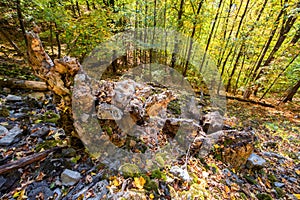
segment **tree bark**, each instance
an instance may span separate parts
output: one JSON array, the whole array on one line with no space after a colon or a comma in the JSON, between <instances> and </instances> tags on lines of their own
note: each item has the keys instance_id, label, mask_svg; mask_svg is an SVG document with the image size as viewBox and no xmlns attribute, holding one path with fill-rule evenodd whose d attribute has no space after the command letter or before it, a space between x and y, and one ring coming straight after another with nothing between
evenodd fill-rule
<instances>
[{"instance_id":1,"label":"tree bark","mask_svg":"<svg viewBox=\"0 0 300 200\"><path fill-rule=\"evenodd\" d=\"M34 71L35 75L45 81L49 89L55 94L56 98L59 103L57 108L61 111L60 114L60 125L66 132L70 134L72 133L76 134L73 123L72 104L72 91L71 87L73 86L74 82L74 78L76 74L81 68L81 66L76 58L72 58L67 56L53 61L45 51L39 38L38 34L34 32L30 32L26 34L28 41L28 60Z\"/></svg>"},{"instance_id":2,"label":"tree bark","mask_svg":"<svg viewBox=\"0 0 300 200\"><path fill-rule=\"evenodd\" d=\"M15 45L15 42L11 40L4 30L2 29L0 29L0 32L3 36L11 45L17 52L19 55L23 56L24 55L17 45L16 43Z\"/></svg>"},{"instance_id":3,"label":"tree bark","mask_svg":"<svg viewBox=\"0 0 300 200\"><path fill-rule=\"evenodd\" d=\"M42 160L42 159L47 157L49 154L58 150L62 148L58 147L57 147L55 148L46 150L42 152L37 153L20 159L0 166L0 175L3 174L10 172L15 169L18 169L27 165L34 163L34 162Z\"/></svg>"},{"instance_id":4,"label":"tree bark","mask_svg":"<svg viewBox=\"0 0 300 200\"><path fill-rule=\"evenodd\" d=\"M286 103L288 101L292 101L292 100L294 96L297 92L300 86L300 80L298 80L298 81L290 90L286 96L282 101L284 103Z\"/></svg>"},{"instance_id":5,"label":"tree bark","mask_svg":"<svg viewBox=\"0 0 300 200\"><path fill-rule=\"evenodd\" d=\"M28 43L26 36L26 33L24 24L24 20L23 19L21 5L20 0L16 0L17 13L19 22L20 24L20 28L21 28L25 43L26 47Z\"/></svg>"}]
</instances>

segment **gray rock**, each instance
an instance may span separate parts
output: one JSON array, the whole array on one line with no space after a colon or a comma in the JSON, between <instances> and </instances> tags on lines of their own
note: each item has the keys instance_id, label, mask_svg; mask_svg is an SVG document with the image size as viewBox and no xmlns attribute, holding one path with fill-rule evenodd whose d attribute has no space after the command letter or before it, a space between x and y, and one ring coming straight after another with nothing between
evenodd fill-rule
<instances>
[{"instance_id":1,"label":"gray rock","mask_svg":"<svg viewBox=\"0 0 300 200\"><path fill-rule=\"evenodd\" d=\"M278 182L274 182L274 186L277 187L281 188L282 187L286 184Z\"/></svg>"},{"instance_id":2,"label":"gray rock","mask_svg":"<svg viewBox=\"0 0 300 200\"><path fill-rule=\"evenodd\" d=\"M7 179L2 176L0 176L0 188L2 188L2 187L6 182Z\"/></svg>"},{"instance_id":3,"label":"gray rock","mask_svg":"<svg viewBox=\"0 0 300 200\"><path fill-rule=\"evenodd\" d=\"M54 196L55 194L56 196L55 200L57 200L61 199L62 195L61 189L60 188L56 188L53 192Z\"/></svg>"},{"instance_id":4,"label":"gray rock","mask_svg":"<svg viewBox=\"0 0 300 200\"><path fill-rule=\"evenodd\" d=\"M80 179L81 178L81 174L78 172L67 169L65 169L61 175L61 180L63 185L68 186L72 186L76 184Z\"/></svg>"},{"instance_id":5,"label":"gray rock","mask_svg":"<svg viewBox=\"0 0 300 200\"><path fill-rule=\"evenodd\" d=\"M102 199L104 195L108 194L109 191L108 191L107 187L109 184L107 180L103 180L99 182L94 185L92 189L95 195L95 197L93 198L89 198L89 200L93 200Z\"/></svg>"},{"instance_id":6,"label":"gray rock","mask_svg":"<svg viewBox=\"0 0 300 200\"><path fill-rule=\"evenodd\" d=\"M208 133L213 133L222 130L223 126L224 119L222 115L217 111L213 112L211 112L205 115L204 116L203 130Z\"/></svg>"},{"instance_id":7,"label":"gray rock","mask_svg":"<svg viewBox=\"0 0 300 200\"><path fill-rule=\"evenodd\" d=\"M14 127L10 130L9 131L7 135L1 139L0 140L0 145L5 146L7 146L13 143L14 142L16 142L16 138L22 134L23 130L21 129L16 125L15 127Z\"/></svg>"},{"instance_id":8,"label":"gray rock","mask_svg":"<svg viewBox=\"0 0 300 200\"><path fill-rule=\"evenodd\" d=\"M191 181L191 177L189 175L187 171L187 169L184 169L177 166L172 166L170 170L171 173L183 179L185 181L189 181L187 182Z\"/></svg>"},{"instance_id":9,"label":"gray rock","mask_svg":"<svg viewBox=\"0 0 300 200\"><path fill-rule=\"evenodd\" d=\"M6 101L16 102L17 101L22 101L22 97L14 95L10 95L10 94L6 97Z\"/></svg>"},{"instance_id":10,"label":"gray rock","mask_svg":"<svg viewBox=\"0 0 300 200\"><path fill-rule=\"evenodd\" d=\"M8 130L3 126L0 125L0 136L5 135L9 134L8 133Z\"/></svg>"},{"instance_id":11,"label":"gray rock","mask_svg":"<svg viewBox=\"0 0 300 200\"><path fill-rule=\"evenodd\" d=\"M252 153L248 159L246 164L247 168L252 169L260 169L264 167L266 163L266 160L265 160L256 154L254 153Z\"/></svg>"}]
</instances>

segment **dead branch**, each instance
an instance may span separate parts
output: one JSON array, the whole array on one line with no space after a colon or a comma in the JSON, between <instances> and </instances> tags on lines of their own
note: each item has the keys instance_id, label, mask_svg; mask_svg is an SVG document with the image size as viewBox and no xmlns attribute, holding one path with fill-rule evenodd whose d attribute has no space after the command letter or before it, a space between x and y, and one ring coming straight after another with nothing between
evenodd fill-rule
<instances>
[{"instance_id":1,"label":"dead branch","mask_svg":"<svg viewBox=\"0 0 300 200\"><path fill-rule=\"evenodd\" d=\"M45 82L37 81L32 81L24 80L9 78L4 78L0 77L0 87L16 88L19 89L27 89L37 91L47 91L48 89L48 88Z\"/></svg>"},{"instance_id":2,"label":"dead branch","mask_svg":"<svg viewBox=\"0 0 300 200\"><path fill-rule=\"evenodd\" d=\"M25 166L33 163L34 162L41 160L49 155L49 154L58 150L62 148L60 147L54 147L56 148L49 149L42 152L37 153L20 159L19 160L8 163L1 166L0 167L0 175L3 174L7 173L15 169L18 169Z\"/></svg>"}]
</instances>

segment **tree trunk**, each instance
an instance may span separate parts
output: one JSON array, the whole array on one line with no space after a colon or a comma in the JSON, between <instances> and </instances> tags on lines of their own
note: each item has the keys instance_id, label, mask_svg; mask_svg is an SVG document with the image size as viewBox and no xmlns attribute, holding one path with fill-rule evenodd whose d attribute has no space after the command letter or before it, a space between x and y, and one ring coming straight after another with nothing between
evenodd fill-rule
<instances>
[{"instance_id":1,"label":"tree trunk","mask_svg":"<svg viewBox=\"0 0 300 200\"><path fill-rule=\"evenodd\" d=\"M11 45L17 52L19 55L23 56L24 55L17 45L18 44L14 44L16 43L10 39L6 32L2 29L0 29L0 32L3 36Z\"/></svg>"},{"instance_id":2,"label":"tree trunk","mask_svg":"<svg viewBox=\"0 0 300 200\"><path fill-rule=\"evenodd\" d=\"M297 18L296 16L292 15L289 16L287 20L285 18L287 17L285 14L284 18L280 32L279 38L278 39L270 54L266 60L264 64L264 66L268 66L273 59L274 57L274 55L279 49L287 37L289 31L290 31L294 24ZM300 6L300 2L298 5L298 10Z\"/></svg>"},{"instance_id":3,"label":"tree trunk","mask_svg":"<svg viewBox=\"0 0 300 200\"><path fill-rule=\"evenodd\" d=\"M211 39L214 32L215 27L216 23L216 22L218 19L219 13L220 15L220 10L222 3L223 0L220 0L217 11L216 15L212 23L213 23L208 39L207 43L203 57L202 62L200 66L200 72L201 72L206 59L207 54L209 46L210 46Z\"/></svg>"},{"instance_id":4,"label":"tree trunk","mask_svg":"<svg viewBox=\"0 0 300 200\"><path fill-rule=\"evenodd\" d=\"M16 0L17 13L19 22L20 24L20 28L21 28L25 43L26 47L28 43L26 36L26 32L25 29L24 22L22 14L22 8L21 10L20 0Z\"/></svg>"},{"instance_id":5,"label":"tree trunk","mask_svg":"<svg viewBox=\"0 0 300 200\"><path fill-rule=\"evenodd\" d=\"M253 71L252 78L253 80L257 80L257 74L258 70L261 66L261 62L262 63L265 56L267 52L268 51L274 36L277 30L281 17L284 13L285 9L285 5L284 5L280 11L275 21L275 24L271 32L268 40L266 44L262 50L261 55L257 61ZM287 0L285 0L285 4L287 2Z\"/></svg>"},{"instance_id":6,"label":"tree trunk","mask_svg":"<svg viewBox=\"0 0 300 200\"><path fill-rule=\"evenodd\" d=\"M293 98L300 86L300 80L298 80L298 81L294 87L290 89L290 90L287 95L282 101L282 102L286 103L288 101L292 101Z\"/></svg>"},{"instance_id":7,"label":"tree trunk","mask_svg":"<svg viewBox=\"0 0 300 200\"><path fill-rule=\"evenodd\" d=\"M177 23L178 21L177 26L177 31L180 31L181 27L182 29L183 23L182 18L183 12L184 0L181 0L180 3L180 7L178 12ZM175 68L175 66L177 58L176 58L178 51L178 43L177 39L178 41L177 35L175 35L175 39L174 40L175 44L174 45L174 49L172 53L171 62L171 67L174 68Z\"/></svg>"},{"instance_id":8,"label":"tree trunk","mask_svg":"<svg viewBox=\"0 0 300 200\"><path fill-rule=\"evenodd\" d=\"M201 0L199 3L197 10L197 12L194 19L193 24L192 32L191 34L189 47L187 55L187 58L183 72L183 76L185 77L187 72L190 59L191 55L191 53L193 45L193 40L196 30L198 16L202 7L202 6L204 2L204 0Z\"/></svg>"},{"instance_id":9,"label":"tree trunk","mask_svg":"<svg viewBox=\"0 0 300 200\"><path fill-rule=\"evenodd\" d=\"M58 50L58 53L57 58L60 58L61 56L61 43L59 37L59 31L56 23L54 23L55 25L56 30L55 33Z\"/></svg>"},{"instance_id":10,"label":"tree trunk","mask_svg":"<svg viewBox=\"0 0 300 200\"><path fill-rule=\"evenodd\" d=\"M72 91L71 87L72 87L74 83L73 81L76 74L81 68L79 62L74 58L66 57L58 59L51 60L51 59L44 49L37 33L31 32L26 33L28 41L28 60L31 67L33 68L35 75L45 81L48 87L55 95L59 103L58 109L60 110L60 125L68 134L75 133L73 122L72 103Z\"/></svg>"},{"instance_id":11,"label":"tree trunk","mask_svg":"<svg viewBox=\"0 0 300 200\"><path fill-rule=\"evenodd\" d=\"M263 99L264 97L270 90L276 82L283 74L287 69L295 60L299 55L299 52L288 64L275 79L269 87L264 93L259 100L259 101Z\"/></svg>"},{"instance_id":12,"label":"tree trunk","mask_svg":"<svg viewBox=\"0 0 300 200\"><path fill-rule=\"evenodd\" d=\"M88 0L86 0L87 10L90 11L90 6Z\"/></svg>"},{"instance_id":13,"label":"tree trunk","mask_svg":"<svg viewBox=\"0 0 300 200\"><path fill-rule=\"evenodd\" d=\"M78 14L78 16L81 16L81 13L79 3L80 2L76 1L76 7Z\"/></svg>"}]
</instances>

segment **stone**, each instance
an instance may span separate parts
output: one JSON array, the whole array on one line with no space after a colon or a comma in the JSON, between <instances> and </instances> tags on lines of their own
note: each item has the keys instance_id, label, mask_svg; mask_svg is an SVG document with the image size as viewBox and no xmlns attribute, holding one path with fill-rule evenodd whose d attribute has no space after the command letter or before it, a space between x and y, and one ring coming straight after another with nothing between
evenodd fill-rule
<instances>
[{"instance_id":1,"label":"stone","mask_svg":"<svg viewBox=\"0 0 300 200\"><path fill-rule=\"evenodd\" d=\"M252 169L259 169L263 168L266 164L266 160L265 160L256 154L254 153L252 153L248 159L246 164L247 168Z\"/></svg>"},{"instance_id":2,"label":"stone","mask_svg":"<svg viewBox=\"0 0 300 200\"><path fill-rule=\"evenodd\" d=\"M121 165L119 169L119 170L124 176L129 177L133 177L139 175L141 172L140 168L136 165L134 164L126 163L122 165Z\"/></svg>"},{"instance_id":3,"label":"stone","mask_svg":"<svg viewBox=\"0 0 300 200\"><path fill-rule=\"evenodd\" d=\"M6 101L14 102L18 101L22 101L22 97L14 95L9 94L6 98Z\"/></svg>"},{"instance_id":4,"label":"stone","mask_svg":"<svg viewBox=\"0 0 300 200\"><path fill-rule=\"evenodd\" d=\"M53 193L55 196L55 200L60 200L62 197L62 193L60 188L56 188L53 192Z\"/></svg>"},{"instance_id":5,"label":"stone","mask_svg":"<svg viewBox=\"0 0 300 200\"><path fill-rule=\"evenodd\" d=\"M43 199L48 199L53 196L53 191L50 189L48 184L44 181L40 182L35 182L28 186L26 190L28 193L28 199L36 199L37 196L41 195L45 198Z\"/></svg>"},{"instance_id":6,"label":"stone","mask_svg":"<svg viewBox=\"0 0 300 200\"><path fill-rule=\"evenodd\" d=\"M76 184L80 179L81 178L81 174L78 172L67 169L65 169L61 175L61 180L63 185L68 186L72 186Z\"/></svg>"},{"instance_id":7,"label":"stone","mask_svg":"<svg viewBox=\"0 0 300 200\"><path fill-rule=\"evenodd\" d=\"M0 188L3 188L2 187L5 183L7 179L2 176L0 176ZM1 189L0 190L1 192Z\"/></svg>"},{"instance_id":8,"label":"stone","mask_svg":"<svg viewBox=\"0 0 300 200\"><path fill-rule=\"evenodd\" d=\"M102 103L97 106L97 115L98 119L103 119L116 120L120 120L122 118L123 114L123 112L115 106L110 104L104 103Z\"/></svg>"},{"instance_id":9,"label":"stone","mask_svg":"<svg viewBox=\"0 0 300 200\"><path fill-rule=\"evenodd\" d=\"M279 188L284 187L285 184L283 183L278 182L274 182L274 186Z\"/></svg>"},{"instance_id":10,"label":"stone","mask_svg":"<svg viewBox=\"0 0 300 200\"><path fill-rule=\"evenodd\" d=\"M19 128L19 126L17 125L11 129L6 136L0 139L0 145L3 146L7 146L13 143L14 142L16 142L16 138L22 134L23 130Z\"/></svg>"},{"instance_id":11,"label":"stone","mask_svg":"<svg viewBox=\"0 0 300 200\"><path fill-rule=\"evenodd\" d=\"M214 111L216 112L211 112L205 115L204 114L203 126L203 130L207 133L213 133L222 130L224 119L218 111Z\"/></svg>"},{"instance_id":12,"label":"stone","mask_svg":"<svg viewBox=\"0 0 300 200\"><path fill-rule=\"evenodd\" d=\"M286 159L284 156L277 154L273 152L263 152L263 155L269 157L274 157L278 159Z\"/></svg>"},{"instance_id":13,"label":"stone","mask_svg":"<svg viewBox=\"0 0 300 200\"><path fill-rule=\"evenodd\" d=\"M171 173L179 177L185 181L187 181L187 182L191 181L191 177L189 175L187 171L187 169L184 169L177 166L172 166L170 170Z\"/></svg>"},{"instance_id":14,"label":"stone","mask_svg":"<svg viewBox=\"0 0 300 200\"><path fill-rule=\"evenodd\" d=\"M3 126L0 125L0 136L5 135L9 134L8 133L8 130Z\"/></svg>"},{"instance_id":15,"label":"stone","mask_svg":"<svg viewBox=\"0 0 300 200\"><path fill-rule=\"evenodd\" d=\"M91 200L93 200L102 199L104 195L108 194L109 191L108 191L107 187L109 184L107 180L103 180L99 182L98 182L94 185L92 189L95 195L95 197L90 199Z\"/></svg>"},{"instance_id":16,"label":"stone","mask_svg":"<svg viewBox=\"0 0 300 200\"><path fill-rule=\"evenodd\" d=\"M38 101L44 101L45 99L45 93L41 92L34 92L29 94L28 93L28 97L29 97Z\"/></svg>"}]
</instances>

